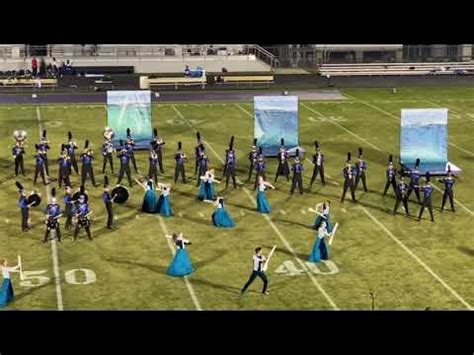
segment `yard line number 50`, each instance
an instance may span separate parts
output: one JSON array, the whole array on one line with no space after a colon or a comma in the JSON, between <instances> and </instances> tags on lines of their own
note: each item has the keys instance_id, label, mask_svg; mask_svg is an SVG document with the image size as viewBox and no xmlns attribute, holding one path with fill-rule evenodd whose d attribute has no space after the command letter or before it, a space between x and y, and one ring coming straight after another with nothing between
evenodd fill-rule
<instances>
[{"instance_id":1,"label":"yard line number 50","mask_svg":"<svg viewBox=\"0 0 474 355\"><path fill-rule=\"evenodd\" d=\"M64 275L67 283L77 285L85 285L90 284L96 282L97 278L96 274L93 270L81 268L82 269L74 269L66 271ZM46 270L40 270L38 271L23 271L23 279L20 283L20 286L25 287L38 287L49 283L51 279L47 276L42 275L48 271Z\"/></svg>"}]
</instances>

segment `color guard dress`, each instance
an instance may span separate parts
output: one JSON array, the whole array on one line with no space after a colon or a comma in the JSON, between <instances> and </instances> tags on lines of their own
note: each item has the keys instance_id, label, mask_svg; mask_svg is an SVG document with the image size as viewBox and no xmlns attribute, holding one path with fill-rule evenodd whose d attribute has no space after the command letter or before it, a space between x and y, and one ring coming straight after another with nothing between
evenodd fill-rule
<instances>
[{"instance_id":1,"label":"color guard dress","mask_svg":"<svg viewBox=\"0 0 474 355\"><path fill-rule=\"evenodd\" d=\"M329 254L327 246L325 241L325 237L329 235L327 232L326 228L322 227L320 227L318 231L318 235L313 246L313 248L310 256L308 261L316 263L321 261L322 260L328 260L329 258Z\"/></svg>"},{"instance_id":2,"label":"color guard dress","mask_svg":"<svg viewBox=\"0 0 474 355\"><path fill-rule=\"evenodd\" d=\"M157 212L161 214L162 216L167 217L171 216L173 213L171 208L170 197L169 198L170 193L169 189L166 187L164 187L161 193L156 206Z\"/></svg>"},{"instance_id":3,"label":"color guard dress","mask_svg":"<svg viewBox=\"0 0 474 355\"><path fill-rule=\"evenodd\" d=\"M175 243L177 248L176 252L170 265L169 266L167 271L168 275L176 277L185 276L190 274L194 272L195 270L192 265L188 254L185 245L192 244L187 240L178 238Z\"/></svg>"},{"instance_id":4,"label":"color guard dress","mask_svg":"<svg viewBox=\"0 0 474 355\"><path fill-rule=\"evenodd\" d=\"M314 223L314 228L318 230L324 220L326 223L326 227L328 232L331 233L333 229L333 226L330 217L330 207L328 206L323 206L323 210L322 215L326 217L323 217L318 214Z\"/></svg>"},{"instance_id":5,"label":"color guard dress","mask_svg":"<svg viewBox=\"0 0 474 355\"><path fill-rule=\"evenodd\" d=\"M146 187L146 191L143 200L142 207L142 211L146 213L154 214L159 212L156 210L157 200L157 195L154 188L153 182L149 181L148 180Z\"/></svg>"},{"instance_id":6,"label":"color guard dress","mask_svg":"<svg viewBox=\"0 0 474 355\"><path fill-rule=\"evenodd\" d=\"M3 266L1 267L2 271L2 274L3 278L2 287L0 295L0 308L5 306L14 299L14 293L13 288L10 277L10 271L13 271L18 268L18 266L13 268L5 267L7 266Z\"/></svg>"},{"instance_id":7,"label":"color guard dress","mask_svg":"<svg viewBox=\"0 0 474 355\"><path fill-rule=\"evenodd\" d=\"M258 187L257 198L256 196L257 204L257 211L261 213L269 213L273 210L272 209L266 197L265 192L266 186L262 183L260 183Z\"/></svg>"},{"instance_id":8,"label":"color guard dress","mask_svg":"<svg viewBox=\"0 0 474 355\"><path fill-rule=\"evenodd\" d=\"M215 211L212 215L212 219L214 226L218 227L219 228L231 228L235 227L235 224L233 220L225 209L224 207L224 203L222 202L218 202Z\"/></svg>"}]
</instances>

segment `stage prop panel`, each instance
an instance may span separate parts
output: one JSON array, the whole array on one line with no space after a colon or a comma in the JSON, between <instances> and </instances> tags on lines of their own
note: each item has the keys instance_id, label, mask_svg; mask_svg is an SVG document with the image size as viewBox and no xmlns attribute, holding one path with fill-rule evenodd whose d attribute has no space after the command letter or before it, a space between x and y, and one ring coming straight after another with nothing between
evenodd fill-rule
<instances>
[{"instance_id":1,"label":"stage prop panel","mask_svg":"<svg viewBox=\"0 0 474 355\"><path fill-rule=\"evenodd\" d=\"M108 121L107 125L115 131L115 136L113 140L114 146L118 147L120 140L126 141L126 130L130 127L131 134L135 141L137 149L149 149L149 144L153 137L152 124L151 91L142 90L140 91L107 91L107 105Z\"/></svg>"}]
</instances>

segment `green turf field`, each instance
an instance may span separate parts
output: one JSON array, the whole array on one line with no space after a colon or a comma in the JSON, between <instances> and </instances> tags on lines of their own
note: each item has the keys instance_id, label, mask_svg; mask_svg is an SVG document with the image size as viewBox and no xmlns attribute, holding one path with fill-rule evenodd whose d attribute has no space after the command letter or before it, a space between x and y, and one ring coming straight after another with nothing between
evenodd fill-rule
<instances>
[{"instance_id":1,"label":"green turf field","mask_svg":"<svg viewBox=\"0 0 474 355\"><path fill-rule=\"evenodd\" d=\"M106 118L106 105L0 106L1 151L0 204L3 215L0 219L0 257L7 257L14 265L18 254L22 255L24 268L29 278L22 287L18 274L12 274L17 299L5 309L188 309L219 310L223 309L294 310L371 309L370 291L375 293L375 309L465 309L474 307L474 234L470 228L474 214L474 138L474 88L405 88L394 94L382 89L344 90L349 100L333 101L299 101L300 144L313 154L313 139L320 141L326 157L325 169L329 183L323 188L318 181L309 194L289 196L290 184L281 179L267 195L274 210L269 217L256 213L253 183L223 192L227 199L227 209L238 224L234 230L221 230L213 227L210 218L214 206L196 201L197 189L194 177L189 184L172 186L171 201L175 216L168 219L139 212L144 191L136 184L126 205L114 205L116 230L105 229L105 209L101 200L103 177L100 173L102 165L100 150ZM20 179L28 191L32 189L34 144L38 142L40 125L47 129L52 148L49 155L52 187L56 186L59 145L67 140L67 131L72 130L81 148L85 138L90 140L96 153L94 171L99 187L88 187L94 213L92 229L95 240L91 242L84 238L73 244L71 236L63 230L63 243L41 243L44 235L43 213L46 197L45 187L39 182L35 187L43 196L41 208L31 209L32 229L26 233L21 233L17 191L14 183L13 162L10 156L14 128L25 127L29 135L25 159L27 177ZM441 192L434 191L435 223L430 222L426 212L421 223L403 215L391 216L395 196L382 197L387 158L390 153L399 156L399 117L401 108L426 108L430 107L449 107L449 159L464 170L455 187L457 212L446 211L440 214ZM241 103L158 104L153 106L153 122L166 142L164 154L165 174L161 181L172 182L176 142L181 141L188 156L187 175L191 176L194 169L195 130L199 130L206 141L211 164L221 178L224 153L231 135L235 134L239 174L242 181L247 177L247 155L253 136L253 108L251 102ZM310 268L305 264L316 236L311 226L316 216L307 210L328 197L332 202L332 219L340 224L330 255L331 263ZM358 147L363 147L368 165L368 194L359 186L357 193L360 203L340 202L342 180L341 173L348 150L356 157ZM166 234L181 230L194 244L187 248L197 271L186 279L172 278L165 274L173 249ZM245 297L238 299L238 292L249 276L254 248L261 245L266 255L273 245L278 246L268 271L270 296L260 295L261 282L257 279ZM147 152L138 152L138 168L144 173L148 170ZM275 160L267 160L267 170L272 182L276 165ZM309 183L312 165L305 161L305 187ZM413 201L410 212L417 213L419 208ZM73 175L73 186L78 187L79 176Z\"/></svg>"}]
</instances>

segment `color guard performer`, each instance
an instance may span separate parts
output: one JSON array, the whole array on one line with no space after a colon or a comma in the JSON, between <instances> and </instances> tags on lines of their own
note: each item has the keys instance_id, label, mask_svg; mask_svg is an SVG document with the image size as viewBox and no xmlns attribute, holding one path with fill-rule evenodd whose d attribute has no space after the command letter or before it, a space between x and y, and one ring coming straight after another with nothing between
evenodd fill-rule
<instances>
[{"instance_id":1,"label":"color guard performer","mask_svg":"<svg viewBox=\"0 0 474 355\"><path fill-rule=\"evenodd\" d=\"M419 186L420 173L419 171L420 159L416 159L415 166L413 170L411 170L410 175L410 182L408 190L408 198L409 198L412 192L413 191L414 191L417 198L418 203L421 204L420 193L420 184Z\"/></svg>"},{"instance_id":2,"label":"color guard performer","mask_svg":"<svg viewBox=\"0 0 474 355\"><path fill-rule=\"evenodd\" d=\"M405 210L407 216L409 216L408 203L408 186L404 181L404 179L403 174L400 178L400 182L398 184L396 196L396 200L395 207L393 213L393 215L395 215L400 204L400 202L402 202L404 206Z\"/></svg>"},{"instance_id":3,"label":"color guard performer","mask_svg":"<svg viewBox=\"0 0 474 355\"><path fill-rule=\"evenodd\" d=\"M257 148L257 140L258 139L254 138L252 148L248 155L249 165L249 169L248 180L246 181L250 181L251 179L254 168L257 162L257 155L258 157Z\"/></svg>"},{"instance_id":4,"label":"color guard performer","mask_svg":"<svg viewBox=\"0 0 474 355\"><path fill-rule=\"evenodd\" d=\"M165 217L169 217L173 215L172 208L171 209L170 194L171 186L170 184L166 184L158 183L158 185L157 190L161 191L157 204L156 209L161 215Z\"/></svg>"},{"instance_id":5,"label":"color guard performer","mask_svg":"<svg viewBox=\"0 0 474 355\"><path fill-rule=\"evenodd\" d=\"M7 306L7 304L14 300L14 292L10 276L10 272L16 272L20 268L20 264L14 267L9 267L7 259L3 259L1 267L2 275L3 279L2 286L0 294L0 308Z\"/></svg>"},{"instance_id":6,"label":"color guard performer","mask_svg":"<svg viewBox=\"0 0 474 355\"><path fill-rule=\"evenodd\" d=\"M127 128L127 135L125 145L125 149L126 147L129 156L132 162L135 172L138 173L134 152L134 148L136 144L135 144L134 140L131 135L131 132L129 128Z\"/></svg>"},{"instance_id":7,"label":"color guard performer","mask_svg":"<svg viewBox=\"0 0 474 355\"><path fill-rule=\"evenodd\" d=\"M395 195L397 195L396 173L396 169L393 165L393 156L389 154L389 159L388 166L386 170L386 183L384 189L383 196L385 196L390 186L390 184L393 188ZM409 197L409 193L408 191L408 195Z\"/></svg>"},{"instance_id":8,"label":"color guard performer","mask_svg":"<svg viewBox=\"0 0 474 355\"><path fill-rule=\"evenodd\" d=\"M445 187L443 195L441 210L441 213L443 210L449 196L449 200L451 207L452 211L455 212L454 204L453 187L455 181L451 171L449 164L448 167L447 177L445 178L440 179L439 182L443 183Z\"/></svg>"},{"instance_id":9,"label":"color guard performer","mask_svg":"<svg viewBox=\"0 0 474 355\"><path fill-rule=\"evenodd\" d=\"M259 176L262 176L266 181L266 176L265 172L266 168L266 164L264 158L265 158L262 149L262 147L259 147L259 150L257 155L257 159L255 164L256 176L254 187L254 190L256 190L258 184L259 178Z\"/></svg>"},{"instance_id":10,"label":"color guard performer","mask_svg":"<svg viewBox=\"0 0 474 355\"><path fill-rule=\"evenodd\" d=\"M316 150L316 154L314 154L312 158L312 162L314 165L313 172L310 184L308 191L310 190L318 174L319 173L323 187L325 184L324 167L325 157L324 159L324 154L321 153L321 148L318 142L314 141L315 148Z\"/></svg>"},{"instance_id":11,"label":"color guard performer","mask_svg":"<svg viewBox=\"0 0 474 355\"><path fill-rule=\"evenodd\" d=\"M45 236L43 242L46 243L51 232L53 229L54 231L59 243L61 241L61 237L59 219L62 215L59 204L57 204L55 188L52 188L51 193L51 201L47 206L45 210L45 219L46 229Z\"/></svg>"},{"instance_id":12,"label":"color guard performer","mask_svg":"<svg viewBox=\"0 0 474 355\"><path fill-rule=\"evenodd\" d=\"M63 180L66 186L70 186L71 184L69 176L70 176L72 163L70 157L68 156L67 149L66 145L63 144L61 149L62 149L60 157L58 160L59 167L58 182L59 187L63 186L62 185Z\"/></svg>"},{"instance_id":13,"label":"color guard performer","mask_svg":"<svg viewBox=\"0 0 474 355\"><path fill-rule=\"evenodd\" d=\"M192 243L188 240L184 238L183 233L178 234L173 233L172 239L177 249L172 261L169 266L167 272L168 275L176 277L186 276L194 272L195 270L191 263L189 256L186 249L186 245L191 245Z\"/></svg>"},{"instance_id":14,"label":"color guard performer","mask_svg":"<svg viewBox=\"0 0 474 355\"><path fill-rule=\"evenodd\" d=\"M351 197L353 202L356 202L355 193L355 170L352 166L351 153L349 152L348 151L347 158L346 166L343 170L344 184L343 189L343 193L341 199L341 203L343 203L348 189L350 189L351 193Z\"/></svg>"},{"instance_id":15,"label":"color guard performer","mask_svg":"<svg viewBox=\"0 0 474 355\"><path fill-rule=\"evenodd\" d=\"M22 175L25 176L24 165L24 160L23 156L25 153L24 147L22 146L20 142L16 142L14 147L12 149L12 156L14 160L15 166L15 176L17 176L20 171Z\"/></svg>"},{"instance_id":16,"label":"color guard performer","mask_svg":"<svg viewBox=\"0 0 474 355\"><path fill-rule=\"evenodd\" d=\"M314 226L313 227L318 231L324 221L326 224L326 228L329 233L331 233L333 229L333 226L330 215L330 200L326 200L323 204L319 203L316 205L316 209L314 210L310 209L311 212L315 212L318 216L316 218L314 222ZM318 211L321 206L321 212Z\"/></svg>"},{"instance_id":17,"label":"color guard performer","mask_svg":"<svg viewBox=\"0 0 474 355\"><path fill-rule=\"evenodd\" d=\"M81 228L85 229L88 236L89 240L93 240L90 229L91 223L89 217L92 212L89 210L89 206L85 199L85 195L80 195L76 209L77 222L74 234L74 241L76 241L78 237Z\"/></svg>"},{"instance_id":18,"label":"color guard performer","mask_svg":"<svg viewBox=\"0 0 474 355\"><path fill-rule=\"evenodd\" d=\"M120 184L123 178L124 174L126 174L130 187L132 187L132 181L130 167L130 158L128 150L123 145L123 143L121 139L120 141L120 149L118 150L117 157L119 158L120 162L120 167L117 185L121 185Z\"/></svg>"},{"instance_id":19,"label":"color guard performer","mask_svg":"<svg viewBox=\"0 0 474 355\"><path fill-rule=\"evenodd\" d=\"M68 135L68 143L66 144L67 152L70 158L73 169L75 170L76 174L79 174L79 171L76 157L75 152L77 148L78 150L78 146L77 144L73 139L72 133L69 130Z\"/></svg>"},{"instance_id":20,"label":"color guard performer","mask_svg":"<svg viewBox=\"0 0 474 355\"><path fill-rule=\"evenodd\" d=\"M263 282L262 294L266 295L270 294L267 292L268 284L268 280L264 269L265 263L267 259L261 252L262 248L258 246L255 250L255 254L252 259L253 261L253 270L247 282L241 290L240 293L242 296L248 288L253 282L257 278L255 277L260 277Z\"/></svg>"},{"instance_id":21,"label":"color guard performer","mask_svg":"<svg viewBox=\"0 0 474 355\"><path fill-rule=\"evenodd\" d=\"M355 168L356 172L356 177L355 186L356 190L360 179L361 180L362 180L363 187L365 192L367 192L368 191L366 183L366 178L367 164L365 160L363 158L363 153L362 148L359 148L359 159L357 163Z\"/></svg>"},{"instance_id":22,"label":"color guard performer","mask_svg":"<svg viewBox=\"0 0 474 355\"><path fill-rule=\"evenodd\" d=\"M430 175L428 171L426 174L426 181L424 185L423 185L421 189L423 193L423 200L418 219L420 221L425 208L428 208L432 222L434 222L433 212L432 207L432 203L431 196L434 189L430 181Z\"/></svg>"},{"instance_id":23,"label":"color guard performer","mask_svg":"<svg viewBox=\"0 0 474 355\"><path fill-rule=\"evenodd\" d=\"M281 143L279 152L277 158L278 156L278 165L274 182L276 183L279 176L286 176L287 180L288 181L289 181L290 171L288 162L289 154L286 152L284 144L284 138L281 138Z\"/></svg>"},{"instance_id":24,"label":"color guard performer","mask_svg":"<svg viewBox=\"0 0 474 355\"><path fill-rule=\"evenodd\" d=\"M314 263L318 263L322 260L329 260L329 255L328 247L326 244L326 237L331 237L331 233L328 233L327 229L327 225L325 221L322 221L320 228L319 226L317 237L313 246L312 252L309 257L309 261Z\"/></svg>"},{"instance_id":25,"label":"color guard performer","mask_svg":"<svg viewBox=\"0 0 474 355\"><path fill-rule=\"evenodd\" d=\"M165 143L162 139L162 138L158 136L158 133L156 128L153 129L154 135L153 139L150 143L152 150L154 150L157 155L158 159L158 163L160 168L160 173L164 174L163 164L162 151L162 146L166 144Z\"/></svg>"},{"instance_id":26,"label":"color guard performer","mask_svg":"<svg viewBox=\"0 0 474 355\"><path fill-rule=\"evenodd\" d=\"M224 204L224 198L218 196L215 201L207 200L203 201L214 204L216 208L211 218L214 226L220 228L231 228L235 227L235 223L229 214L226 210Z\"/></svg>"},{"instance_id":27,"label":"color guard performer","mask_svg":"<svg viewBox=\"0 0 474 355\"><path fill-rule=\"evenodd\" d=\"M80 156L82 162L81 173L81 185L85 185L86 180L88 176L91 180L94 187L96 187L96 184L94 176L92 163L93 159L93 152L91 148L89 146L89 140L86 140L85 143L84 149L81 155Z\"/></svg>"},{"instance_id":28,"label":"color guard performer","mask_svg":"<svg viewBox=\"0 0 474 355\"><path fill-rule=\"evenodd\" d=\"M232 136L229 144L229 148L227 149L226 150L226 155L224 167L224 175L226 178L226 183L225 188L227 189L230 177L232 177L233 185L234 189L238 188L237 187L236 182L236 176L235 172L236 166L236 154L234 148L233 150L234 136Z\"/></svg>"},{"instance_id":29,"label":"color guard performer","mask_svg":"<svg viewBox=\"0 0 474 355\"><path fill-rule=\"evenodd\" d=\"M176 162L174 180L175 184L177 183L179 174L181 174L182 180L182 181L185 185L186 181L185 176L185 167L184 165L187 159L186 155L182 152L182 143L178 141L178 149L176 154L175 155L175 160Z\"/></svg>"},{"instance_id":30,"label":"color guard performer","mask_svg":"<svg viewBox=\"0 0 474 355\"><path fill-rule=\"evenodd\" d=\"M266 197L265 192L266 188L268 187L272 189L276 188L271 184L265 181L264 180L262 176L259 176L259 182L257 195L256 199L257 203L257 211L261 213L271 213L272 209Z\"/></svg>"},{"instance_id":31,"label":"color guard performer","mask_svg":"<svg viewBox=\"0 0 474 355\"><path fill-rule=\"evenodd\" d=\"M215 188L215 183L222 183L216 179L215 180L215 176L214 169L210 169L203 175L205 176L200 176L201 183L198 194L198 199L202 201L207 200L212 200L214 199L216 195Z\"/></svg>"}]
</instances>

